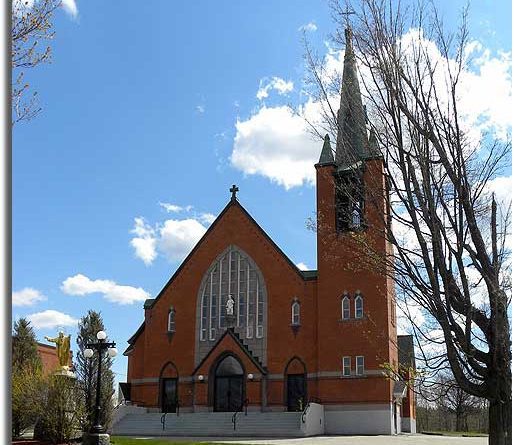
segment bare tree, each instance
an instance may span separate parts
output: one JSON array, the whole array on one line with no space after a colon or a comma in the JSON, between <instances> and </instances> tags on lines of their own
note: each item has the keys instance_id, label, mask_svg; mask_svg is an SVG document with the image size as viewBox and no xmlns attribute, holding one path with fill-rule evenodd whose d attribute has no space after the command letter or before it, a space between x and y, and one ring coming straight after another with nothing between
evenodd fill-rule
<instances>
[{"instance_id":1,"label":"bare tree","mask_svg":"<svg viewBox=\"0 0 514 445\"><path fill-rule=\"evenodd\" d=\"M52 13L61 5L61 0L13 0L11 14L11 58L12 76L11 87L12 109L12 124L25 120L29 120L38 114L41 109L38 104L36 91L29 95L30 87L25 78L25 70L50 61L51 53L51 46L45 46L43 42L53 39L54 35L52 28Z\"/></svg>"},{"instance_id":2,"label":"bare tree","mask_svg":"<svg viewBox=\"0 0 514 445\"><path fill-rule=\"evenodd\" d=\"M490 183L510 166L511 144L495 137L492 132L476 138L461 106L462 84L469 62L469 41L465 10L456 33L447 33L435 7L422 4L405 8L398 3L382 0L362 0L353 7L352 28L348 25L349 5L332 4L337 27L334 42L346 47L345 70L348 56L357 58L367 110L363 113L351 107L359 102L342 91L339 113L332 98L339 85L307 45L306 57L314 99L321 102L321 123L309 122L315 133L327 132L337 136L337 143L361 144L370 152L379 152L383 155L391 206L385 235L394 248L382 256L366 244L369 237L354 235L369 258L369 267L378 267L395 280L397 295L409 317L414 320L413 310L421 310L426 321L422 326L412 325L426 370L450 368L458 385L465 393L489 400L489 442L494 445L511 443L511 366L510 331L507 309L510 303L510 251L506 241L510 228L510 203L501 209L490 189ZM354 121L366 119L368 134L348 134L347 115ZM367 191L365 197L367 206L379 205L383 195L373 198ZM351 199L355 194L347 184L342 184Z\"/></svg>"}]
</instances>

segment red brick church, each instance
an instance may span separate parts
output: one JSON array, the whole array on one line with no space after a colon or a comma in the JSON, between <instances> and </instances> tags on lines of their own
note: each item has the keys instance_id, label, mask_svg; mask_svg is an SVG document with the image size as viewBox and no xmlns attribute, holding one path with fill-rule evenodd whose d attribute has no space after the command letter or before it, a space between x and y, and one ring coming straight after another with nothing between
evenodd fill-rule
<instances>
[{"instance_id":1,"label":"red brick church","mask_svg":"<svg viewBox=\"0 0 514 445\"><path fill-rule=\"evenodd\" d=\"M302 411L309 402L316 402L324 408L324 433L343 433L394 434L400 431L415 432L415 409L413 393L404 383L385 376L382 365L387 362L395 368L400 363L414 366L411 336L397 336L394 282L383 259L392 249L385 236L389 222L389 200L383 160L373 133L368 131L358 82L350 31L348 29L335 156L327 134L316 166L317 207L317 270L300 271L245 209L238 199L236 186L231 189L232 197L208 230L157 296L144 302L145 320L128 342L128 397L133 404L158 411L173 412L180 406L180 412L236 411L246 404L249 410L265 412Z\"/></svg>"}]
</instances>

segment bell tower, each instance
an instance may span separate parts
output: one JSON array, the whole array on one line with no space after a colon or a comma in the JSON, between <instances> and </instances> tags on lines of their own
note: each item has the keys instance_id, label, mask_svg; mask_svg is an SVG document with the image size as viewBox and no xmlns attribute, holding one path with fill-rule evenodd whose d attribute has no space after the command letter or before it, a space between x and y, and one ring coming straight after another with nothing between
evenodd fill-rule
<instances>
[{"instance_id":1,"label":"bell tower","mask_svg":"<svg viewBox=\"0 0 514 445\"><path fill-rule=\"evenodd\" d=\"M380 152L375 134L367 129L367 119L360 91L351 28L345 30L346 43L340 105L337 116L338 132L334 151L329 136L325 136L320 158L316 166L317 200L318 326L319 358L319 373L333 373L342 369L342 358L350 359L351 369L356 368L355 357L364 357L364 369L381 376L381 364L397 362L395 309L394 304L394 288L392 276L385 260L392 251L387 238L389 203L383 157ZM368 396L388 404L392 399L392 385L385 379L380 382L382 392ZM320 381L320 398L323 398L324 384L327 392L334 391L324 381ZM327 319L334 319L335 323L328 323ZM346 402L342 391L341 402Z\"/></svg>"}]
</instances>

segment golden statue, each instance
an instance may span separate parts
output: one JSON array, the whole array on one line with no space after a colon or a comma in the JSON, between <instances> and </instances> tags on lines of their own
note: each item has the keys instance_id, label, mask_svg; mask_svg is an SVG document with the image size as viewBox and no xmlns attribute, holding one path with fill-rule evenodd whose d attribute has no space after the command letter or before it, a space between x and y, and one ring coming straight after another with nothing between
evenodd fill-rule
<instances>
[{"instance_id":1,"label":"golden statue","mask_svg":"<svg viewBox=\"0 0 514 445\"><path fill-rule=\"evenodd\" d=\"M50 338L45 335L45 339L50 342L55 343L57 347L57 355L59 363L61 369L66 371L69 369L70 351L70 343L71 335L65 336L63 332L60 331L57 338Z\"/></svg>"}]
</instances>

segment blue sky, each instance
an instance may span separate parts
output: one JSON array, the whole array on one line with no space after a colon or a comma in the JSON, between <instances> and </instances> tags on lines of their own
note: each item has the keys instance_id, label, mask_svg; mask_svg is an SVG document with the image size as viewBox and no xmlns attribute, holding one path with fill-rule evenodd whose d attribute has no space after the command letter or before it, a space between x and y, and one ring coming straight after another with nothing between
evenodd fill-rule
<instances>
[{"instance_id":1,"label":"blue sky","mask_svg":"<svg viewBox=\"0 0 514 445\"><path fill-rule=\"evenodd\" d=\"M310 39L323 55L328 34L334 30L326 1L193 2L67 1L68 10L56 12L52 63L27 72L27 79L39 93L43 112L32 122L17 124L13 130L13 247L13 292L17 292L12 318L35 315L38 338L55 333L60 325L76 340L75 322L90 309L101 310L109 335L123 352L127 340L143 320L142 299L155 296L177 268L185 254L230 199L229 186L238 184L240 201L294 262L316 268L315 235L305 227L316 207L312 176L321 145L298 131L298 121L286 116L285 106L306 100L301 91L304 72L300 29L304 26ZM490 0L471 3L470 20L471 36L482 44L481 54L491 51L475 73L484 80L500 77L510 90L510 73L511 27L511 2ZM439 2L446 23L453 23L463 2ZM114 366L119 381L125 380L126 360L120 353ZM505 124L501 115L491 117L499 127Z\"/></svg>"}]
</instances>

